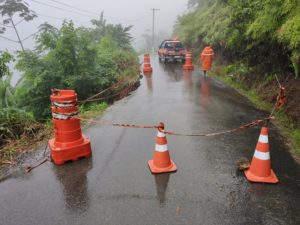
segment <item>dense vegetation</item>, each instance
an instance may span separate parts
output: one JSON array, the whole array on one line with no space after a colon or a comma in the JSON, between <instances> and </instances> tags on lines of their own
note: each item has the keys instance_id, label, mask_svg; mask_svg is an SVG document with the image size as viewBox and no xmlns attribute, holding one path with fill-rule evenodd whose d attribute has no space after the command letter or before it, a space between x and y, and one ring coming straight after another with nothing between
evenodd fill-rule
<instances>
[{"instance_id":1,"label":"dense vegetation","mask_svg":"<svg viewBox=\"0 0 300 225\"><path fill-rule=\"evenodd\" d=\"M19 53L19 59L16 68L24 73L15 95L18 106L32 112L37 119L45 118L50 115L49 104L49 96L51 92L51 88L75 89L78 93L79 99L83 100L90 96L95 94L116 82L122 76L137 75L138 71L137 64L137 58L134 52L130 47L130 37L128 34L128 28L124 28L120 25L115 26L111 25L105 26L100 24L94 29L89 29L81 27L75 28L72 22L64 22L61 28L58 29L48 24L44 24L40 26L41 32L37 37L37 48L33 51L26 50Z\"/></svg>"},{"instance_id":2,"label":"dense vegetation","mask_svg":"<svg viewBox=\"0 0 300 225\"><path fill-rule=\"evenodd\" d=\"M33 130L35 126L33 123L33 118L31 114L21 109L16 107L15 102L13 97L14 93L14 89L11 87L10 82L12 74L9 69L8 63L13 60L13 56L5 51L0 54L0 147L4 144L10 139L18 138L21 134L30 134Z\"/></svg>"},{"instance_id":3,"label":"dense vegetation","mask_svg":"<svg viewBox=\"0 0 300 225\"><path fill-rule=\"evenodd\" d=\"M261 74L273 72L292 72L296 77L299 75L300 57L300 0L255 0L251 1L229 0L189 0L190 12L178 18L175 31L186 43L192 47L202 44L212 44L217 51L222 53L226 61L233 62L240 60L252 67L254 66Z\"/></svg>"},{"instance_id":4,"label":"dense vegetation","mask_svg":"<svg viewBox=\"0 0 300 225\"><path fill-rule=\"evenodd\" d=\"M211 74L218 76L222 80L238 89L246 95L260 107L266 110L271 110L275 102L278 91L278 85L275 78L276 74L283 86L286 87L286 97L287 101L285 106L275 113L277 125L281 128L283 134L289 138L296 152L300 155L300 103L298 99L300 92L300 0L254 0L250 1L232 0L189 0L189 11L178 18L175 28L175 33L197 54L202 50L204 45L211 44L215 50L217 61Z\"/></svg>"},{"instance_id":5,"label":"dense vegetation","mask_svg":"<svg viewBox=\"0 0 300 225\"><path fill-rule=\"evenodd\" d=\"M102 15L99 20L91 20L93 28L75 27L72 21L64 21L60 28L54 27L46 23L39 26L40 33L35 37L36 42L36 46L34 50L22 50L14 57L7 52L0 52L0 148L11 140L17 139L22 136L27 136L34 135L41 128L40 123L51 118L50 109L50 100L51 88L74 89L78 94L79 100L83 100L121 81L123 85L128 81L136 80L138 77L138 58L130 43L132 38L129 33L131 27L124 27L120 25L107 24ZM21 78L15 87L10 86L10 82L12 75L8 65L11 61L16 61L16 67L21 73ZM6 152L0 149L0 163ZM98 106L85 105L84 109L98 108ZM102 108L106 104L99 104Z\"/></svg>"}]
</instances>

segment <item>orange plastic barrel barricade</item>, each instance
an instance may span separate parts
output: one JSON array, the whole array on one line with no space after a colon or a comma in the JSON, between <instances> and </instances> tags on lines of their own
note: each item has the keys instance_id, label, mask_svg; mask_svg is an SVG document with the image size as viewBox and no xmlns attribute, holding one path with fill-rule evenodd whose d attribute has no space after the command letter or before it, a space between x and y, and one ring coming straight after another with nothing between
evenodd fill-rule
<instances>
[{"instance_id":1,"label":"orange plastic barrel barricade","mask_svg":"<svg viewBox=\"0 0 300 225\"><path fill-rule=\"evenodd\" d=\"M143 70L144 74L148 74L152 72L152 68L150 62L150 56L147 52L145 55L144 53L144 63Z\"/></svg>"},{"instance_id":2,"label":"orange plastic barrel barricade","mask_svg":"<svg viewBox=\"0 0 300 225\"><path fill-rule=\"evenodd\" d=\"M51 152L51 158L55 164L59 165L63 164L67 161L74 161L79 159L79 158L91 156L91 147L89 139L82 134L80 124L80 119L75 117L79 114L78 110L77 101L77 94L72 90L60 90L54 89L50 97L52 105L51 108L52 112L54 131L54 138L49 141L49 145Z\"/></svg>"},{"instance_id":3,"label":"orange plastic barrel barricade","mask_svg":"<svg viewBox=\"0 0 300 225\"><path fill-rule=\"evenodd\" d=\"M194 66L192 62L192 53L189 51L187 51L185 57L185 64L183 65L183 69L186 70L194 70Z\"/></svg>"}]
</instances>

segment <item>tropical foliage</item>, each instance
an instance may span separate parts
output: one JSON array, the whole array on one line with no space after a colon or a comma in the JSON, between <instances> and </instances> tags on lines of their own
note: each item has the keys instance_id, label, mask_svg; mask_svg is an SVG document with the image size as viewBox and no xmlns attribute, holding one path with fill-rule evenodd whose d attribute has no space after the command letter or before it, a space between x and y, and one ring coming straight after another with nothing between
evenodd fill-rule
<instances>
[{"instance_id":1,"label":"tropical foliage","mask_svg":"<svg viewBox=\"0 0 300 225\"><path fill-rule=\"evenodd\" d=\"M265 105L263 108L271 111L276 99L278 84L274 80L275 73L283 86L286 87L285 95L287 100L285 106L278 111L274 113L278 125L285 136L289 137L290 142L298 154L300 153L299 118L299 101L296 100L299 95L300 45L300 0L253 0L249 1L233 0L189 0L189 12L179 17L174 32L196 52L200 52L205 44L212 44L219 62L214 67L213 74L218 75L222 80L243 92L248 97L259 106ZM272 102L273 104L269 106L266 102Z\"/></svg>"},{"instance_id":2,"label":"tropical foliage","mask_svg":"<svg viewBox=\"0 0 300 225\"><path fill-rule=\"evenodd\" d=\"M18 139L23 136L27 138L31 138L39 137L38 132L46 126L39 122L50 119L50 96L52 88L69 89L74 89L78 94L79 100L83 100L117 83L122 83L122 87L126 87L126 82L134 80L138 77L138 59L136 54L131 45L132 38L129 33L131 27L124 27L120 24L114 25L106 23L102 15L99 20L95 20L91 21L95 28L75 27L72 21L64 21L60 28L55 27L46 23L39 26L39 33L36 37L36 45L34 50L25 50L19 51L16 57L16 67L21 73L21 78L15 88L10 85L12 74L9 67L11 62L15 60L13 56L7 52L0 52L0 164L5 159L10 158L15 154L5 148L1 148L5 145L9 147L10 140ZM86 104L80 109L87 110L94 109L92 104ZM20 6L20 11L25 10L22 16L26 19L31 19L25 17L30 11ZM105 107L106 103L100 103L95 106ZM10 3L19 1L5 1ZM0 7L0 12L5 9ZM107 94L114 94L110 92Z\"/></svg>"},{"instance_id":3,"label":"tropical foliage","mask_svg":"<svg viewBox=\"0 0 300 225\"><path fill-rule=\"evenodd\" d=\"M274 72L281 71L293 71L297 77L299 73L300 57L300 0L255 0L251 1L229 0L189 0L189 5L190 9L189 13L179 17L174 31L186 42L191 46L211 43L217 51L221 51L228 61L234 61L240 58L252 67L254 65L262 71Z\"/></svg>"},{"instance_id":4,"label":"tropical foliage","mask_svg":"<svg viewBox=\"0 0 300 225\"><path fill-rule=\"evenodd\" d=\"M14 99L14 90L10 83L12 75L8 65L13 59L13 56L7 52L1 52L0 55L0 147L8 141L9 139L16 138L25 133L32 133L34 128L33 118L31 114L26 112L23 110L16 107ZM0 159L2 154L0 150Z\"/></svg>"},{"instance_id":5,"label":"tropical foliage","mask_svg":"<svg viewBox=\"0 0 300 225\"><path fill-rule=\"evenodd\" d=\"M18 41L10 39L10 38L4 36L0 36L2 38L12 42L19 43L22 50L24 50L23 41L27 39L28 37L22 40L21 40L17 27L20 23L24 21L28 21L32 20L36 17L37 17L36 13L29 9L28 5L25 1L21 0L0 0L0 13L2 17L2 22L0 26L0 34L5 33L7 27L13 28L16 34ZM15 20L17 17L19 20L16 24Z\"/></svg>"},{"instance_id":6,"label":"tropical foliage","mask_svg":"<svg viewBox=\"0 0 300 225\"><path fill-rule=\"evenodd\" d=\"M13 56L7 52L1 52L0 55L0 110L6 107L9 107L12 99L11 100L12 92L12 88L10 84L12 74L11 73L9 69L8 63L9 63L13 60Z\"/></svg>"},{"instance_id":7,"label":"tropical foliage","mask_svg":"<svg viewBox=\"0 0 300 225\"><path fill-rule=\"evenodd\" d=\"M102 18L98 23L94 22L97 28L91 29L82 27L76 28L72 22L65 21L60 29L47 24L40 25L40 33L37 37L37 48L33 51L28 50L20 52L18 56L17 69L23 72L23 77L16 91L16 98L18 106L28 111L33 112L34 117L38 119L46 118L50 115L49 100L49 96L52 88L71 89L75 89L78 94L80 101L106 88L116 82L121 76L128 75L137 75L138 71L137 64L137 58L130 46L130 42L131 38L128 33L130 27L124 28L120 25L106 25Z\"/></svg>"},{"instance_id":8,"label":"tropical foliage","mask_svg":"<svg viewBox=\"0 0 300 225\"><path fill-rule=\"evenodd\" d=\"M22 18L26 21L29 21L33 19L37 16L33 11L29 9L28 4L22 0L1 0L0 3L0 13L3 19L2 27L0 27L0 33L2 33L6 31L6 29L5 25L12 23L12 19L14 15L16 15L21 18Z\"/></svg>"}]
</instances>

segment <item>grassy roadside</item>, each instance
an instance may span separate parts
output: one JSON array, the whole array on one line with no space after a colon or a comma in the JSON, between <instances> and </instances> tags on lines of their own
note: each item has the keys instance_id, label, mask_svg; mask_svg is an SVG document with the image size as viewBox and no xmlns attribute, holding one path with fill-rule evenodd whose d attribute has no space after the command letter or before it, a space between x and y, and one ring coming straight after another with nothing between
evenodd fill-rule
<instances>
[{"instance_id":1,"label":"grassy roadside","mask_svg":"<svg viewBox=\"0 0 300 225\"><path fill-rule=\"evenodd\" d=\"M37 122L34 120L28 121L23 133L17 137L9 139L5 145L0 148L0 166L11 165L16 165L20 157L29 152L33 151L46 143L49 139L53 137L53 128L51 119L49 119L43 123ZM120 85L109 93L107 93L108 102L102 100L98 101L90 102L80 105L79 109L80 113L80 117L84 119L89 119L94 118L101 115L114 101L125 97L130 94L130 92L136 89L139 85L139 77L135 76L123 78L123 82L120 83ZM82 120L81 123L83 128L89 125L91 122Z\"/></svg>"},{"instance_id":2,"label":"grassy roadside","mask_svg":"<svg viewBox=\"0 0 300 225\"><path fill-rule=\"evenodd\" d=\"M256 86L256 88L251 87L251 88L239 79L231 75L226 72L226 66L216 65L210 73L213 76L239 91L243 95L245 96L259 108L271 112L273 108L273 104L265 99L262 95L262 90L271 79L267 79ZM281 133L285 138L291 150L291 153L298 162L300 162L300 130L297 126L296 122L287 116L283 109L278 111L275 111L274 115L276 119L273 122L279 129ZM273 94L276 94L276 90L267 90Z\"/></svg>"},{"instance_id":3,"label":"grassy roadside","mask_svg":"<svg viewBox=\"0 0 300 225\"><path fill-rule=\"evenodd\" d=\"M44 123L40 123L32 122L32 126L38 126L39 128L37 132L29 136L27 135L23 135L19 138L14 140L9 141L7 145L6 145L0 150L1 152L0 166L7 165L13 165L17 164L18 158L19 157L38 148L40 146L45 144L53 135L53 128L51 118ZM109 105L105 101L100 103L91 103L80 107L80 116L86 119L90 119L100 115L106 110ZM88 125L88 123L82 120L82 125L83 127Z\"/></svg>"},{"instance_id":4,"label":"grassy roadside","mask_svg":"<svg viewBox=\"0 0 300 225\"><path fill-rule=\"evenodd\" d=\"M102 114L109 106L110 105L105 102L100 102L102 103L93 103L88 105L82 106L80 108L80 117L84 119L91 119L96 117L102 115ZM87 121L81 121L82 126L85 127L89 125L90 123Z\"/></svg>"}]
</instances>

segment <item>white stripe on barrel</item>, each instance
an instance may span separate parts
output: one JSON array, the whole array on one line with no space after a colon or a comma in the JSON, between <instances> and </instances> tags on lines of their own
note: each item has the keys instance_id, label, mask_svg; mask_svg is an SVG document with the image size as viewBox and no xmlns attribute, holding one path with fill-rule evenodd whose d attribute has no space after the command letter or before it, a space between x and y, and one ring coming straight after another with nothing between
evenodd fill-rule
<instances>
[{"instance_id":1,"label":"white stripe on barrel","mask_svg":"<svg viewBox=\"0 0 300 225\"><path fill-rule=\"evenodd\" d=\"M65 120L69 119L69 116L61 114L53 113L52 112L52 116L54 119Z\"/></svg>"},{"instance_id":2,"label":"white stripe on barrel","mask_svg":"<svg viewBox=\"0 0 300 225\"><path fill-rule=\"evenodd\" d=\"M166 136L165 133L158 131L157 137L165 137Z\"/></svg>"},{"instance_id":3,"label":"white stripe on barrel","mask_svg":"<svg viewBox=\"0 0 300 225\"><path fill-rule=\"evenodd\" d=\"M262 133L259 137L259 140L257 140L261 143L268 143L268 135L262 135Z\"/></svg>"},{"instance_id":4,"label":"white stripe on barrel","mask_svg":"<svg viewBox=\"0 0 300 225\"><path fill-rule=\"evenodd\" d=\"M156 144L155 147L155 151L159 152L163 152L168 151L167 145L162 145Z\"/></svg>"},{"instance_id":5,"label":"white stripe on barrel","mask_svg":"<svg viewBox=\"0 0 300 225\"><path fill-rule=\"evenodd\" d=\"M54 105L58 107L62 107L60 108L75 106L76 104L76 102L70 103L65 103L53 102L53 106Z\"/></svg>"},{"instance_id":6,"label":"white stripe on barrel","mask_svg":"<svg viewBox=\"0 0 300 225\"><path fill-rule=\"evenodd\" d=\"M70 113L54 113L53 111L52 116L52 117L56 119L65 120L72 118L72 117L77 115L80 113L77 111Z\"/></svg>"},{"instance_id":7,"label":"white stripe on barrel","mask_svg":"<svg viewBox=\"0 0 300 225\"><path fill-rule=\"evenodd\" d=\"M263 152L256 150L255 149L254 157L261 160L270 160L270 153L268 152Z\"/></svg>"}]
</instances>

